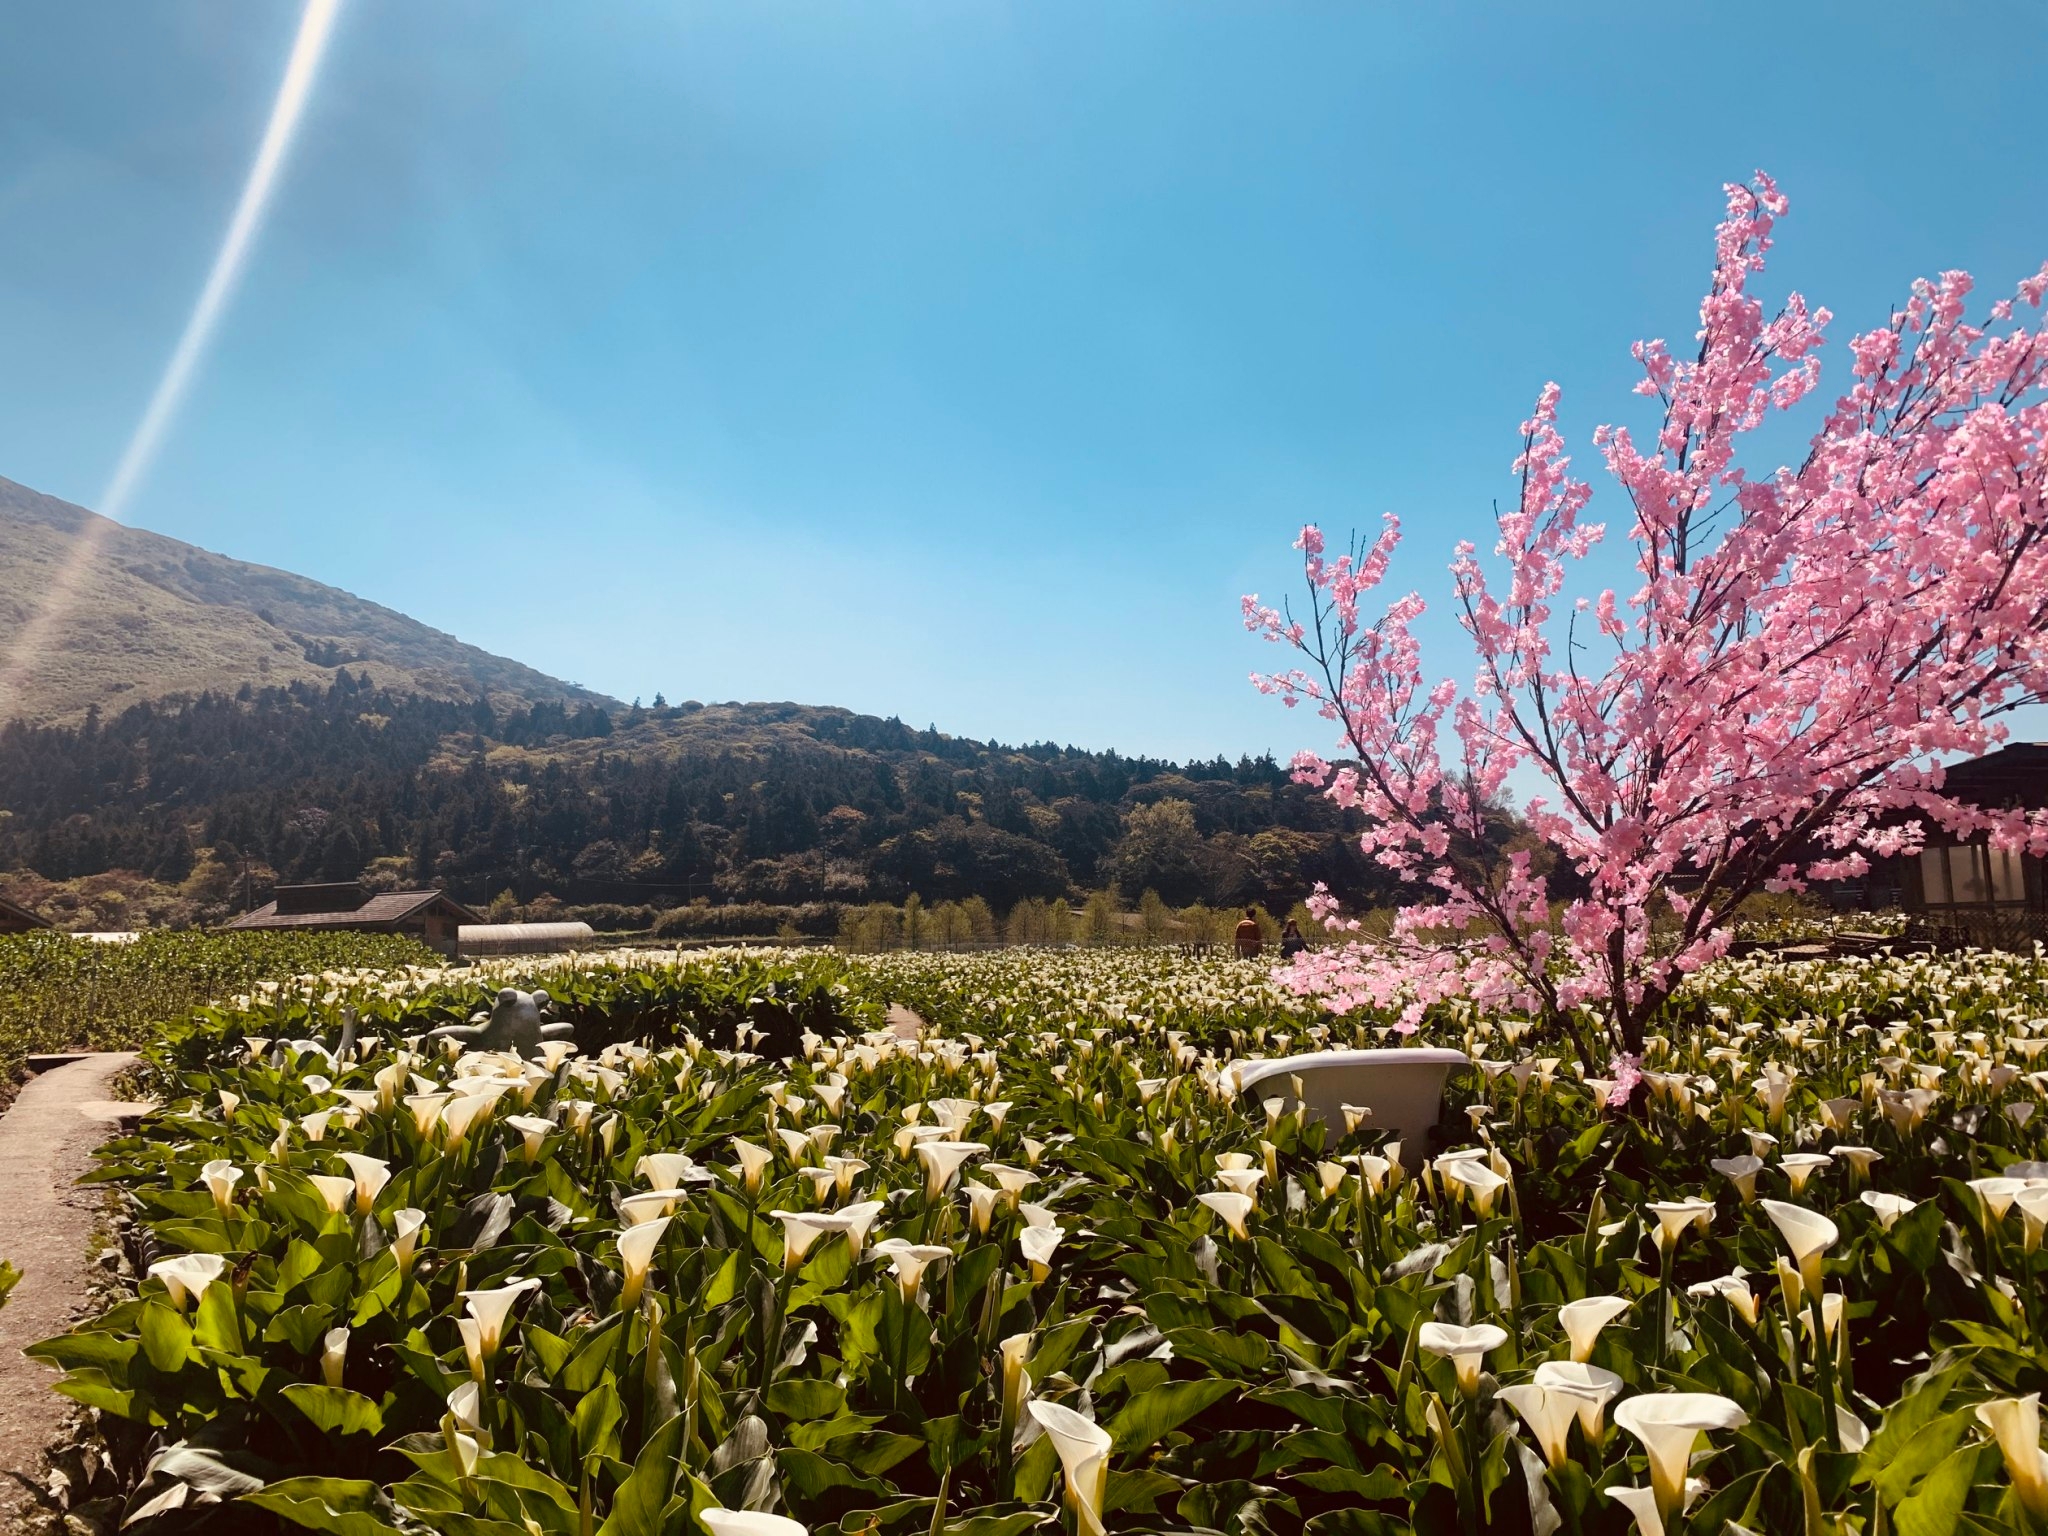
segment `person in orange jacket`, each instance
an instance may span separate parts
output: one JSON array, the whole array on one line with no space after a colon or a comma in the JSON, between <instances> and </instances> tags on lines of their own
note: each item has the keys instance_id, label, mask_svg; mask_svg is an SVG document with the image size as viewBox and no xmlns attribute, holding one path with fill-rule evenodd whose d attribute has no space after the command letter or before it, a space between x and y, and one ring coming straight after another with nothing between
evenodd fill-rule
<instances>
[{"instance_id":1,"label":"person in orange jacket","mask_svg":"<svg viewBox=\"0 0 2048 1536\"><path fill-rule=\"evenodd\" d=\"M1241 958L1257 958L1263 950L1263 935L1257 919L1255 908L1248 907L1243 918L1235 928L1234 943L1237 955Z\"/></svg>"}]
</instances>

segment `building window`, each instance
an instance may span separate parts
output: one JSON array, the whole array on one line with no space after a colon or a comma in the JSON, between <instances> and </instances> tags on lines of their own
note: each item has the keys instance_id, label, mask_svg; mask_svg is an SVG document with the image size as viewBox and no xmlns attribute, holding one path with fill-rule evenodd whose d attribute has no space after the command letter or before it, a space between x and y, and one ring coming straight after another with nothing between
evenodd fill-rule
<instances>
[{"instance_id":1,"label":"building window","mask_svg":"<svg viewBox=\"0 0 2048 1536\"><path fill-rule=\"evenodd\" d=\"M1990 872L1991 898L1994 902L2019 904L2025 902L2025 886L2022 856L2018 851L2007 849L1987 849Z\"/></svg>"},{"instance_id":2,"label":"building window","mask_svg":"<svg viewBox=\"0 0 2048 1536\"><path fill-rule=\"evenodd\" d=\"M2026 899L2022 856L2014 851L1975 844L1926 849L1918 856L1924 903L1929 906L2020 904Z\"/></svg>"}]
</instances>

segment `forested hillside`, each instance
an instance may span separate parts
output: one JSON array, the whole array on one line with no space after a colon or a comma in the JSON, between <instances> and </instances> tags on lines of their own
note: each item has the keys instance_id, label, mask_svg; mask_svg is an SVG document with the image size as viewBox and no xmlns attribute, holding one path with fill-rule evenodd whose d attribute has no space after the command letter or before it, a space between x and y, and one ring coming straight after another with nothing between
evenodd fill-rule
<instances>
[{"instance_id":1,"label":"forested hillside","mask_svg":"<svg viewBox=\"0 0 2048 1536\"><path fill-rule=\"evenodd\" d=\"M844 711L787 704L670 705L619 712L546 703L508 710L388 692L344 668L326 689L307 684L137 707L75 726L0 727L0 867L60 882L125 869L181 894L198 921L225 916L279 881L348 878L367 868L381 883L436 881L476 905L500 896L655 910L694 901L791 903L982 897L999 911L1023 899L1071 896L1115 884L1129 900L1149 888L1170 902L1292 904L1320 879L1353 899L1385 896L1384 876L1362 860L1328 800L1294 785L1271 759L1181 765L1043 745L1008 749Z\"/></svg>"}]
</instances>

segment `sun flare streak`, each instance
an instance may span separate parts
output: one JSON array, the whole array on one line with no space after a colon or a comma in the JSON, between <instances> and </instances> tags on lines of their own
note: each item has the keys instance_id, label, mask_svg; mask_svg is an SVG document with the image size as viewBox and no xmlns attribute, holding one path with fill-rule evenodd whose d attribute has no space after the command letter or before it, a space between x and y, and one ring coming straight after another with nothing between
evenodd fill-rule
<instances>
[{"instance_id":1,"label":"sun flare streak","mask_svg":"<svg viewBox=\"0 0 2048 1536\"><path fill-rule=\"evenodd\" d=\"M149 467L189 387L245 267L311 91L342 0L307 0L281 83L251 169L205 283L169 361L98 505L105 519L118 519ZM13 714L25 675L76 599L112 523L90 518L0 660L0 720Z\"/></svg>"}]
</instances>

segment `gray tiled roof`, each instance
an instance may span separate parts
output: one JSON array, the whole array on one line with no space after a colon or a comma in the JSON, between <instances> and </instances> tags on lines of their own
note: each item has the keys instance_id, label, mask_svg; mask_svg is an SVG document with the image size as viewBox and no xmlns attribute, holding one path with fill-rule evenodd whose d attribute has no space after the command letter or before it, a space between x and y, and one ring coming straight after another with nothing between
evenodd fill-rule
<instances>
[{"instance_id":1,"label":"gray tiled roof","mask_svg":"<svg viewBox=\"0 0 2048 1536\"><path fill-rule=\"evenodd\" d=\"M0 897L0 921L10 919L18 923L23 923L32 928L46 928L51 926L49 920L34 912Z\"/></svg>"},{"instance_id":2,"label":"gray tiled roof","mask_svg":"<svg viewBox=\"0 0 2048 1536\"><path fill-rule=\"evenodd\" d=\"M439 890L382 892L371 895L358 906L337 910L278 914L275 900L226 924L230 928L327 928L373 926L397 923L438 902L446 906L459 923L479 921L477 915Z\"/></svg>"}]
</instances>

